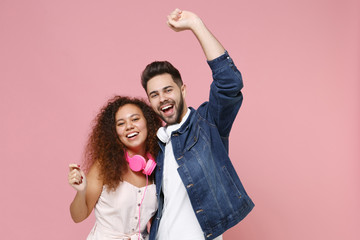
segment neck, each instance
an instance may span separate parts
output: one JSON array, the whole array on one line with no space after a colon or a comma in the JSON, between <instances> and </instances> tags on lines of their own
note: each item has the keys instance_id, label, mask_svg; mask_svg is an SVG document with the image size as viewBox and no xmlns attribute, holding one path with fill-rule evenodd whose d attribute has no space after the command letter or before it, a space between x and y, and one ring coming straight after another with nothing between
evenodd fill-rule
<instances>
[{"instance_id":1,"label":"neck","mask_svg":"<svg viewBox=\"0 0 360 240\"><path fill-rule=\"evenodd\" d=\"M145 157L146 153L145 149L143 148L141 149L126 149L127 152L130 157L134 156L135 155L140 155L144 157Z\"/></svg>"}]
</instances>

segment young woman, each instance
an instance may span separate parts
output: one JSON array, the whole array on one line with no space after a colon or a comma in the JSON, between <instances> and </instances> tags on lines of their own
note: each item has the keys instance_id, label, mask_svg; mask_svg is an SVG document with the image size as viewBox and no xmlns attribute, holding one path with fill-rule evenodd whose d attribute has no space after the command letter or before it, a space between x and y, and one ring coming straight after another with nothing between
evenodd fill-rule
<instances>
[{"instance_id":1,"label":"young woman","mask_svg":"<svg viewBox=\"0 0 360 240\"><path fill-rule=\"evenodd\" d=\"M154 160L158 151L158 147L156 135L157 130L161 125L161 121L154 112L144 101L133 98L116 96L105 105L95 119L93 127L85 151L85 163L84 170L86 174L82 171L79 165L69 164L68 182L77 192L75 197L70 206L71 215L74 222L80 222L87 218L94 208L96 222L87 239L91 240L130 239L142 239L147 237L147 224L158 208L155 193L155 185L151 174L156 164Z\"/></svg>"}]
</instances>

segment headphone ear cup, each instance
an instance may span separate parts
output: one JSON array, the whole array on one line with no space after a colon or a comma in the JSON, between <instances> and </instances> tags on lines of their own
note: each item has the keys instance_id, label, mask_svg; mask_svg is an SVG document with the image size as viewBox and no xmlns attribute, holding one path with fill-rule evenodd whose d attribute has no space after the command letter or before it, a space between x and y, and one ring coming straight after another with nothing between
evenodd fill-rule
<instances>
[{"instance_id":1,"label":"headphone ear cup","mask_svg":"<svg viewBox=\"0 0 360 240\"><path fill-rule=\"evenodd\" d=\"M146 175L151 175L151 174L155 168L156 166L156 162L154 160L150 159L149 159L146 164L145 169L144 167L143 173Z\"/></svg>"},{"instance_id":2,"label":"headphone ear cup","mask_svg":"<svg viewBox=\"0 0 360 240\"><path fill-rule=\"evenodd\" d=\"M128 161L131 169L132 170L136 172L140 171L144 169L146 165L146 161L142 156L138 155L134 155L133 157L129 157Z\"/></svg>"}]
</instances>

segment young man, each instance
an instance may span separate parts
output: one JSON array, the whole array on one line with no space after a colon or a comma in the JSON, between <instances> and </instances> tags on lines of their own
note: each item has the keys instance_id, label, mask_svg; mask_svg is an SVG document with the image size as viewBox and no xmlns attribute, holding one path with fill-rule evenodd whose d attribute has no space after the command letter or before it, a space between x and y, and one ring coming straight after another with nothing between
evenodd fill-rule
<instances>
[{"instance_id":1,"label":"young man","mask_svg":"<svg viewBox=\"0 0 360 240\"><path fill-rule=\"evenodd\" d=\"M213 81L208 102L203 103L198 109L188 108L185 101L186 87L183 83L179 71L168 62L153 62L146 67L142 74L142 84L148 96L151 106L167 125L157 130L161 148L157 161L157 167L155 175L159 207L150 232L150 239L165 240L180 240L222 239L222 234L228 229L240 222L252 209L254 205L244 189L228 155L228 138L233 122L242 103L242 95L240 90L243 86L241 75L226 51L220 43L210 32L199 17L193 13L177 9L168 16L168 24L173 31L191 30L197 38L201 45L213 74Z\"/></svg>"}]
</instances>

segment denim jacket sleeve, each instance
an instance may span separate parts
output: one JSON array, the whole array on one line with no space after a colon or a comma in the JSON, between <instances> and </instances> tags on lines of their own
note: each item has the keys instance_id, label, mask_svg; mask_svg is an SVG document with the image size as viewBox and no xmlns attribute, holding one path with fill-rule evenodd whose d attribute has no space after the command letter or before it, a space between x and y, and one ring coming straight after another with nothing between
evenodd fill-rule
<instances>
[{"instance_id":1,"label":"denim jacket sleeve","mask_svg":"<svg viewBox=\"0 0 360 240\"><path fill-rule=\"evenodd\" d=\"M213 79L211 86L208 107L208 115L218 128L221 137L228 137L233 123L242 103L243 97L241 90L243 86L242 76L241 75L227 51L224 54L217 58L208 62L209 65L212 71Z\"/></svg>"}]
</instances>

